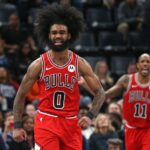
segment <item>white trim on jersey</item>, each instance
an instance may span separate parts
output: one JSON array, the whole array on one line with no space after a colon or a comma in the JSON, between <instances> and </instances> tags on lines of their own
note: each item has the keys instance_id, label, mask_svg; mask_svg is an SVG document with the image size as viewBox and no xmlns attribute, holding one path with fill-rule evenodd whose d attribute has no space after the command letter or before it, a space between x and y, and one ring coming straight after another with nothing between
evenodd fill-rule
<instances>
[{"instance_id":1,"label":"white trim on jersey","mask_svg":"<svg viewBox=\"0 0 150 150\"><path fill-rule=\"evenodd\" d=\"M58 118L56 117L60 118L59 117L58 115L54 115L49 113L43 112L39 110L36 111L44 115L48 115L47 116ZM77 118L76 114L75 116L64 117L65 119L72 119ZM62 118L63 118L63 117L62 117Z\"/></svg>"}]
</instances>

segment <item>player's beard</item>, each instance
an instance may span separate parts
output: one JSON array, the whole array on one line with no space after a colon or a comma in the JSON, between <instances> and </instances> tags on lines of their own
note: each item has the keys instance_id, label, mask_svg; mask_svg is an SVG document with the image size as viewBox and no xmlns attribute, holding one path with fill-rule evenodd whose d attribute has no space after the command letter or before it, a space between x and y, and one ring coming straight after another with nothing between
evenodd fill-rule
<instances>
[{"instance_id":1,"label":"player's beard","mask_svg":"<svg viewBox=\"0 0 150 150\"><path fill-rule=\"evenodd\" d=\"M51 41L50 39L50 48L54 51L59 52L64 51L67 47L68 49L69 41L67 40L62 42L62 45L55 45L55 41Z\"/></svg>"}]
</instances>

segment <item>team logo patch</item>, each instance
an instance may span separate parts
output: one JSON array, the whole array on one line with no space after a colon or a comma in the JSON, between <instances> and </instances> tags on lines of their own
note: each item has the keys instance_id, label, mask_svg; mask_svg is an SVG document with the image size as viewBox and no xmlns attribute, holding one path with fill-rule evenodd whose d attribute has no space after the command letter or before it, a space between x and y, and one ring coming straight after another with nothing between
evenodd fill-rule
<instances>
[{"instance_id":1,"label":"team logo patch","mask_svg":"<svg viewBox=\"0 0 150 150\"><path fill-rule=\"evenodd\" d=\"M74 72L75 70L75 66L73 65L69 65L68 68L69 73L70 72Z\"/></svg>"}]
</instances>

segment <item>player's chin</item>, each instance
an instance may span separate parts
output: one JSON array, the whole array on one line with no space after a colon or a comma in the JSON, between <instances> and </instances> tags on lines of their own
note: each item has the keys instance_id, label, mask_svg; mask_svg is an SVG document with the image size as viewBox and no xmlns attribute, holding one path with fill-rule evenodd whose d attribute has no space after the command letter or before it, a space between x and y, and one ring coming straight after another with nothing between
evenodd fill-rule
<instances>
[{"instance_id":1,"label":"player's chin","mask_svg":"<svg viewBox=\"0 0 150 150\"><path fill-rule=\"evenodd\" d=\"M147 71L142 71L141 74L142 72L142 76L145 76L143 77L149 76L150 73Z\"/></svg>"}]
</instances>

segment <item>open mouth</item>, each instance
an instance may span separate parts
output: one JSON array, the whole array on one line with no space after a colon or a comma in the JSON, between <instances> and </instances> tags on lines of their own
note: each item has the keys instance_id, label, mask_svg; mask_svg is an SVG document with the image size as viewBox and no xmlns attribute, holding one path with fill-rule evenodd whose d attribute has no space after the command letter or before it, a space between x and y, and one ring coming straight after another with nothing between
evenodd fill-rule
<instances>
[{"instance_id":1,"label":"open mouth","mask_svg":"<svg viewBox=\"0 0 150 150\"><path fill-rule=\"evenodd\" d=\"M52 43L57 46L57 45L60 46L58 45L63 45L63 41L61 40L56 40Z\"/></svg>"},{"instance_id":2,"label":"open mouth","mask_svg":"<svg viewBox=\"0 0 150 150\"><path fill-rule=\"evenodd\" d=\"M144 73L148 73L149 71L149 69L142 69L143 74Z\"/></svg>"},{"instance_id":3,"label":"open mouth","mask_svg":"<svg viewBox=\"0 0 150 150\"><path fill-rule=\"evenodd\" d=\"M54 45L62 45L64 43L60 42L55 42Z\"/></svg>"}]
</instances>

